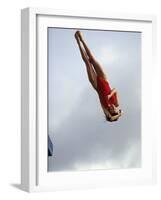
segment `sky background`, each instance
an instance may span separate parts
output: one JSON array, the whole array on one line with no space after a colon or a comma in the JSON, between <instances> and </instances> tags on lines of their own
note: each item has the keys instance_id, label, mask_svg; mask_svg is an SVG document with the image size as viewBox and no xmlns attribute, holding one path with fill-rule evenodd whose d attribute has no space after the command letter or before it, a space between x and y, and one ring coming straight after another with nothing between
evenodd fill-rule
<instances>
[{"instance_id":1,"label":"sky background","mask_svg":"<svg viewBox=\"0 0 161 200\"><path fill-rule=\"evenodd\" d=\"M55 171L85 170L96 169L136 168L141 166L141 33L135 32L98 31L92 30L82 30L83 35L86 42L96 58L103 67L109 80L111 87L117 89L119 95L121 108L125 114L116 122L111 123L106 121L96 92L89 83L84 62L81 57L74 35L76 30L72 29L66 29L48 28L48 133L52 139L54 149L52 157L48 157L48 171Z\"/></svg>"}]
</instances>

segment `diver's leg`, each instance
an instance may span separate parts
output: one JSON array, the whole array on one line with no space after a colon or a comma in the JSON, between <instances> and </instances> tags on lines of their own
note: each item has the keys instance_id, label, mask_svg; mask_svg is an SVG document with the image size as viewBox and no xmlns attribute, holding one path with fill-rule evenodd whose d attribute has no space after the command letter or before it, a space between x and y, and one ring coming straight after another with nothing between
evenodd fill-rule
<instances>
[{"instance_id":1,"label":"diver's leg","mask_svg":"<svg viewBox=\"0 0 161 200\"><path fill-rule=\"evenodd\" d=\"M82 36L80 31L77 31L77 35L79 36L80 40L81 41L86 52L89 58L89 60L93 66L98 76L100 76L106 79L106 77L105 72L104 72L102 67L101 66L95 58L85 42Z\"/></svg>"},{"instance_id":2,"label":"diver's leg","mask_svg":"<svg viewBox=\"0 0 161 200\"><path fill-rule=\"evenodd\" d=\"M81 45L78 37L76 36L78 35L75 35L77 42L82 58L86 65L87 75L88 73L88 78L94 89L97 89L97 79L96 74L93 68L91 63L90 63L86 54Z\"/></svg>"}]
</instances>

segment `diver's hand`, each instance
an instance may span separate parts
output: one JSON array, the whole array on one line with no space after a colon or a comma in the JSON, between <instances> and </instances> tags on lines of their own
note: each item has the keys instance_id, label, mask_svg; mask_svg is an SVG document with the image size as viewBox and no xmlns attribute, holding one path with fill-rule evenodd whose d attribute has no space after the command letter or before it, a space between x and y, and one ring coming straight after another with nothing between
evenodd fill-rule
<instances>
[{"instance_id":1,"label":"diver's hand","mask_svg":"<svg viewBox=\"0 0 161 200\"><path fill-rule=\"evenodd\" d=\"M111 94L110 94L108 96L107 94L108 101L111 97Z\"/></svg>"}]
</instances>

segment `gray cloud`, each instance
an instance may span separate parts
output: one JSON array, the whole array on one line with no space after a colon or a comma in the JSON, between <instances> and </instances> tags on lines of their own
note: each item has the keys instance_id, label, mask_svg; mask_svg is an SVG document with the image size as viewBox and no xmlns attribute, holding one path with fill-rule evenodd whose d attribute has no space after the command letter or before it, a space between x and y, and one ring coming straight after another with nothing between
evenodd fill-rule
<instances>
[{"instance_id":1,"label":"gray cloud","mask_svg":"<svg viewBox=\"0 0 161 200\"><path fill-rule=\"evenodd\" d=\"M75 169L75 165L80 166L78 169L81 169L81 165L85 165L87 166L100 164L104 169L103 163L108 160L116 163L111 166L117 168L124 164L123 161L127 159L129 155L135 157L131 159L130 158L129 163L125 163L125 168L126 167L136 167L140 161L140 150L141 146L140 139L140 116L139 112L135 112L137 105L130 109L131 113L125 112L124 116L121 118L119 122L111 123L105 122L103 114L97 98L96 94L91 94L91 88L87 88L81 95L82 97L77 105L71 113L62 123L58 130L56 134L50 133L52 137L54 144L54 154L53 158L48 162L50 163L49 170L70 170ZM136 154L132 155L127 152L136 147Z\"/></svg>"}]
</instances>

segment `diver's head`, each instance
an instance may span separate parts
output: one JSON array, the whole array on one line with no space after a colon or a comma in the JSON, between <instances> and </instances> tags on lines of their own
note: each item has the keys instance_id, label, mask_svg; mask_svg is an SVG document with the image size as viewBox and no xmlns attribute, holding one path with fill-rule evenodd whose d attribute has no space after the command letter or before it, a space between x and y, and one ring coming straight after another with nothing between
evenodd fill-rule
<instances>
[{"instance_id":1,"label":"diver's head","mask_svg":"<svg viewBox=\"0 0 161 200\"><path fill-rule=\"evenodd\" d=\"M121 112L121 110L118 105L116 108L116 106L112 104L108 106L108 110L109 112L112 116L117 115Z\"/></svg>"},{"instance_id":2,"label":"diver's head","mask_svg":"<svg viewBox=\"0 0 161 200\"><path fill-rule=\"evenodd\" d=\"M106 120L111 122L116 121L119 119L120 115L118 115L122 113L122 110L118 108L120 107L116 107L112 105L108 107L108 112L105 112L105 116ZM114 119L112 119L112 117L117 116L117 115L119 116Z\"/></svg>"}]
</instances>

